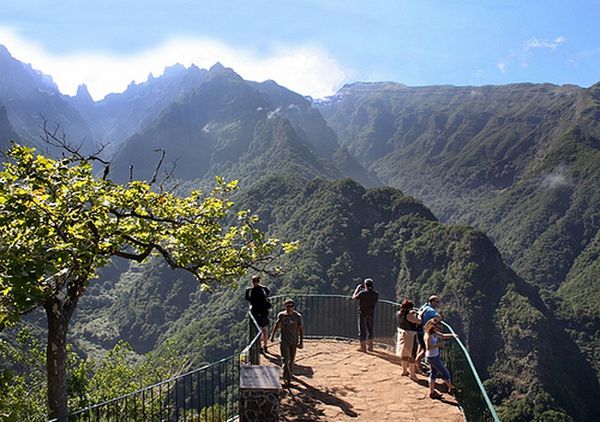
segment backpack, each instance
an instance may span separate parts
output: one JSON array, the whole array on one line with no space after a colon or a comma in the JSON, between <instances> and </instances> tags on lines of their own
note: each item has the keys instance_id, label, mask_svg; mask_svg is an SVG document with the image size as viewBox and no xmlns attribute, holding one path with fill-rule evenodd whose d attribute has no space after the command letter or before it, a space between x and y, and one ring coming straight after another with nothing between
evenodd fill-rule
<instances>
[{"instance_id":1,"label":"backpack","mask_svg":"<svg viewBox=\"0 0 600 422\"><path fill-rule=\"evenodd\" d=\"M270 309L272 308L272 304L269 299L268 296L266 289L263 288L262 290L263 290L266 306L266 309Z\"/></svg>"}]
</instances>

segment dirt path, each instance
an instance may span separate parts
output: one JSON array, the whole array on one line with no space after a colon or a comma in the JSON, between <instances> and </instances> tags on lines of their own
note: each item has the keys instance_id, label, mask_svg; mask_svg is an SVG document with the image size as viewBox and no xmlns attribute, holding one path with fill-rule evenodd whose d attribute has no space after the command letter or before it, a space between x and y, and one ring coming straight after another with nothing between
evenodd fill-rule
<instances>
[{"instance_id":1,"label":"dirt path","mask_svg":"<svg viewBox=\"0 0 600 422\"><path fill-rule=\"evenodd\" d=\"M327 340L305 341L305 348L298 351L295 370L295 377L290 388L284 390L284 396L281 402L282 421L357 421L430 421L463 422L463 416L454 397L445 392L445 387L439 384L438 391L444 393L441 400L431 400L428 396L427 378L419 375L419 382L412 381L407 377L401 375L400 360L390 351L376 347L374 352L367 354L358 351L357 342ZM278 345L272 345L266 363L263 356L263 364L278 364L279 358Z\"/></svg>"}]
</instances>

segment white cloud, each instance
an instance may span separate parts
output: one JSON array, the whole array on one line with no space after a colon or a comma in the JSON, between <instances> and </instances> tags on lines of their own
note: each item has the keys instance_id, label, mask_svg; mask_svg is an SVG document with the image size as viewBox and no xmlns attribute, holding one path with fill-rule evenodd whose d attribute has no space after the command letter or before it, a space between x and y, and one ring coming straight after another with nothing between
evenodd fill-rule
<instances>
[{"instance_id":1,"label":"white cloud","mask_svg":"<svg viewBox=\"0 0 600 422\"><path fill-rule=\"evenodd\" d=\"M566 37L560 36L552 40L541 39L533 38L525 41L518 51L514 51L498 61L497 66L501 73L505 74L509 65L515 62L520 63L521 67L526 68L529 66L529 59L535 49L547 49L553 52L562 44L566 41Z\"/></svg>"},{"instance_id":2,"label":"white cloud","mask_svg":"<svg viewBox=\"0 0 600 422\"><path fill-rule=\"evenodd\" d=\"M350 76L349 70L345 69L326 51L318 47L310 46L295 46L279 47L265 56L260 56L212 39L188 39L180 38L168 40L150 49L131 55L123 55L108 53L90 52L61 55L49 53L37 44L23 38L12 28L0 27L0 44L5 45L14 57L51 76L64 94L74 95L79 84L85 83L94 99L100 99L110 92L122 92L132 80L138 83L145 81L149 73L161 75L165 67L178 63L188 66L194 64L202 68L208 68L218 61L224 65L232 68L245 79L260 81L271 79L284 86L301 94L320 98L334 93Z\"/></svg>"},{"instance_id":3,"label":"white cloud","mask_svg":"<svg viewBox=\"0 0 600 422\"><path fill-rule=\"evenodd\" d=\"M566 41L565 37L561 36L552 41L544 40L539 40L535 38L528 40L525 44L525 50L528 51L535 48L545 48L549 49L553 51L560 45Z\"/></svg>"},{"instance_id":4,"label":"white cloud","mask_svg":"<svg viewBox=\"0 0 600 422\"><path fill-rule=\"evenodd\" d=\"M556 189L565 186L571 186L571 182L566 174L565 174L567 170L566 166L561 165L550 173L545 175L542 180L542 186L552 189Z\"/></svg>"},{"instance_id":5,"label":"white cloud","mask_svg":"<svg viewBox=\"0 0 600 422\"><path fill-rule=\"evenodd\" d=\"M570 65L577 66L582 62L585 62L596 57L596 56L600 56L600 47L595 49L591 49L583 50L578 52L568 60Z\"/></svg>"},{"instance_id":6,"label":"white cloud","mask_svg":"<svg viewBox=\"0 0 600 422\"><path fill-rule=\"evenodd\" d=\"M281 110L279 107L274 110L269 112L268 113L267 117L269 120L281 114Z\"/></svg>"},{"instance_id":7,"label":"white cloud","mask_svg":"<svg viewBox=\"0 0 600 422\"><path fill-rule=\"evenodd\" d=\"M500 72L504 74L506 71L506 62L504 60L500 60L497 65L498 69L499 67Z\"/></svg>"}]
</instances>

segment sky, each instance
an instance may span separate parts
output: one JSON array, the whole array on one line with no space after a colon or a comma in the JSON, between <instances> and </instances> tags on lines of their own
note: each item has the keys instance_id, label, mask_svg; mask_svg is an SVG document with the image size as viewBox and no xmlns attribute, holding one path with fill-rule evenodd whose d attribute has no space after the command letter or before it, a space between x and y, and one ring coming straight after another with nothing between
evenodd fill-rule
<instances>
[{"instance_id":1,"label":"sky","mask_svg":"<svg viewBox=\"0 0 600 422\"><path fill-rule=\"evenodd\" d=\"M458 86L517 83L521 82L571 84L587 87L600 80L600 0L320 0L237 1L163 0L0 0L0 43L7 47L12 56L51 76L64 94L74 95L80 83L85 83L94 99L99 100L109 93L124 91L130 82L144 82L150 73L159 77L166 67L178 63L208 68L218 61L234 70L246 79L260 81L271 79L301 94L319 98L331 95L345 84L357 81L393 81L412 86L450 84Z\"/></svg>"}]
</instances>

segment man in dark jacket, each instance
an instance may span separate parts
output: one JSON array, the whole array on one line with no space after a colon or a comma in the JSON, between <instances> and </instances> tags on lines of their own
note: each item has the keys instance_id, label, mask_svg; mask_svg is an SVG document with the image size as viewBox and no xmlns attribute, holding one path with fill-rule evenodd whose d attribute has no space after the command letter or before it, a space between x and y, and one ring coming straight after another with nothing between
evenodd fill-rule
<instances>
[{"instance_id":1,"label":"man in dark jacket","mask_svg":"<svg viewBox=\"0 0 600 422\"><path fill-rule=\"evenodd\" d=\"M268 288L260 284L260 276L254 275L252 278L252 287L249 287L246 291L245 298L251 303L251 312L259 327L261 332L261 342L263 346L260 351L267 354L267 349L269 322L268 314L271 306L268 300L268 296L270 292Z\"/></svg>"},{"instance_id":2,"label":"man in dark jacket","mask_svg":"<svg viewBox=\"0 0 600 422\"><path fill-rule=\"evenodd\" d=\"M352 299L359 301L359 309L358 326L360 345L361 343L360 350L364 352L373 350L373 343L374 333L373 331L374 315L375 306L378 300L378 294L373 287L373 280L369 278L366 278L363 283L358 285L355 290Z\"/></svg>"}]
</instances>

